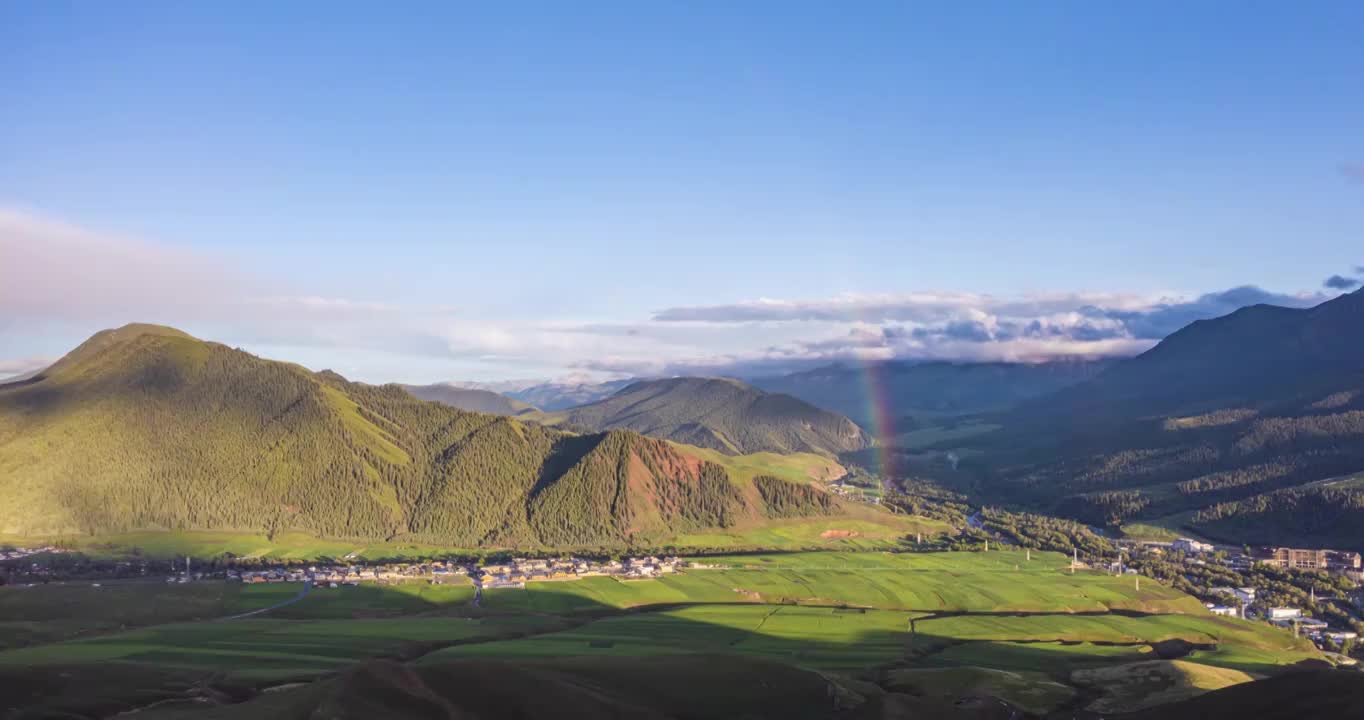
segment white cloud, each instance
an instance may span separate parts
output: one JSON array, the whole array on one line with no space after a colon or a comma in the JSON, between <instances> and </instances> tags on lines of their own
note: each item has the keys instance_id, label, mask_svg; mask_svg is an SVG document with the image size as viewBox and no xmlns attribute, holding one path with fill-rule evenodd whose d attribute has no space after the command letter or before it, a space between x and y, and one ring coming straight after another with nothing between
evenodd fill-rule
<instances>
[{"instance_id":1,"label":"white cloud","mask_svg":"<svg viewBox=\"0 0 1364 720\"><path fill-rule=\"evenodd\" d=\"M1245 305L1263 302L1301 307L1325 300L1323 294L1283 295L1248 286L1191 297L1165 293L1057 293L1007 297L965 292L917 292L897 294L846 294L820 299L761 298L746 302L668 308L634 322L508 319L486 314L471 316L445 305L411 306L382 299L338 297L309 290L307 280L269 280L216 258L163 245L98 233L17 211L0 209L0 347L37 332L52 337L55 325L70 329L72 345L94 330L135 321L161 322L268 355L346 371L368 381L419 381L524 377L580 372L599 378L623 374L662 375L691 373L752 375L799 369L838 360L887 360L899 358L1032 361L1062 356L1132 355L1193 320L1225 314ZM17 355L52 348L19 347Z\"/></svg>"}]
</instances>

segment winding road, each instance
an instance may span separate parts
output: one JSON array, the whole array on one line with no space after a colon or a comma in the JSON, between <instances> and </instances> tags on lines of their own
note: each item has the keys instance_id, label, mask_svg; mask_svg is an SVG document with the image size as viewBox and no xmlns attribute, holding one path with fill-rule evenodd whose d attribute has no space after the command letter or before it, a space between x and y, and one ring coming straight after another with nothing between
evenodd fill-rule
<instances>
[{"instance_id":1,"label":"winding road","mask_svg":"<svg viewBox=\"0 0 1364 720\"><path fill-rule=\"evenodd\" d=\"M293 604L301 600L308 595L314 583L310 580L305 582L303 588L295 596L269 606L248 612L226 617L216 619L214 622L218 622L242 619L266 613L279 608Z\"/></svg>"}]
</instances>

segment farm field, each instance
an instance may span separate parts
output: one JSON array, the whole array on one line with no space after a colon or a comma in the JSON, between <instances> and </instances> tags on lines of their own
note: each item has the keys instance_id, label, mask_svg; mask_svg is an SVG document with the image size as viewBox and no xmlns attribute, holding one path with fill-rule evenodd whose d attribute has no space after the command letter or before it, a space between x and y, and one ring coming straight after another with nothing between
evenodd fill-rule
<instances>
[{"instance_id":1,"label":"farm field","mask_svg":"<svg viewBox=\"0 0 1364 720\"><path fill-rule=\"evenodd\" d=\"M883 663L903 657L910 613L888 611L754 605L750 606L701 606L605 618L574 629L516 640L474 644L437 651L422 660L427 663L466 657L534 657L648 655L688 652L725 652L754 655L820 669L858 669Z\"/></svg>"},{"instance_id":2,"label":"farm field","mask_svg":"<svg viewBox=\"0 0 1364 720\"><path fill-rule=\"evenodd\" d=\"M740 527L679 535L670 543L683 552L689 551L731 550L739 548L798 550L878 550L897 549L903 546L905 538L921 532L925 537L951 531L948 524L925 518L872 511L868 508L851 506L847 515L819 518L803 518L771 521L750 527Z\"/></svg>"},{"instance_id":3,"label":"farm field","mask_svg":"<svg viewBox=\"0 0 1364 720\"><path fill-rule=\"evenodd\" d=\"M422 674L503 672L495 668L616 667L628 660L645 669L674 665L693 674L720 657L860 684L879 693L909 693L920 703L953 705L956 697L983 692L1036 711L1104 700L1109 710L1137 705L1141 691L1180 697L1318 656L1308 645L1273 627L1209 615L1195 599L1157 583L1083 570L1073 573L1061 554L999 552L840 552L767 553L703 558L709 566L644 581L598 577L486 590L475 607L473 585L421 583L314 589L298 601L249 619L216 620L297 597L301 584L154 583L76 584L0 589L1 630L11 641L0 655L0 682L27 689L34 672L65 679L45 690L25 690L65 711L76 680L104 672L129 678L125 683L80 680L76 700L98 709L101 717L161 699L207 692L249 698L258 710L282 701L259 688L286 682L324 683L333 673L380 660ZM1111 671L1132 679L1111 682L1132 689L1111 697L1093 689L1110 681L1089 671ZM1172 646L1162 641L1182 641L1177 665L1161 658ZM179 717L193 707L176 707L146 717ZM1138 671L1147 666L1161 671L1155 680ZM70 627L72 615L88 620L87 627Z\"/></svg>"},{"instance_id":4,"label":"farm field","mask_svg":"<svg viewBox=\"0 0 1364 720\"><path fill-rule=\"evenodd\" d=\"M469 604L474 596L474 587L468 579L462 578L455 582L432 584L418 581L383 585L365 584L332 588L314 588L307 596L297 602L271 611L271 617L297 619L334 619L367 618L434 613L457 610ZM236 594L235 605L242 612L271 605L294 596L302 587L297 583L246 585Z\"/></svg>"},{"instance_id":5,"label":"farm field","mask_svg":"<svg viewBox=\"0 0 1364 720\"><path fill-rule=\"evenodd\" d=\"M235 621L165 625L101 637L26 648L0 653L0 665L41 666L116 661L228 673L246 678L311 677L373 656L407 656L421 654L435 646L472 639L521 634L554 626L556 622L542 618L495 617L491 618L419 618L372 620L330 620L296 621L273 619L247 619Z\"/></svg>"},{"instance_id":6,"label":"farm field","mask_svg":"<svg viewBox=\"0 0 1364 720\"><path fill-rule=\"evenodd\" d=\"M697 561L726 568L697 570L653 580L621 582L602 577L585 583L534 583L525 590L500 590L489 593L490 606L530 603L525 594L579 596L562 602L611 607L626 607L677 602L751 602L862 606L871 608L939 612L1102 612L1111 610L1204 613L1202 605L1187 595L1150 581L1138 591L1130 579L1089 572L1065 573L1066 559L1055 553L1033 553L1029 561L1022 552L964 553L865 553L839 552L748 555L701 558ZM530 606L548 611L554 601L546 599Z\"/></svg>"}]
</instances>

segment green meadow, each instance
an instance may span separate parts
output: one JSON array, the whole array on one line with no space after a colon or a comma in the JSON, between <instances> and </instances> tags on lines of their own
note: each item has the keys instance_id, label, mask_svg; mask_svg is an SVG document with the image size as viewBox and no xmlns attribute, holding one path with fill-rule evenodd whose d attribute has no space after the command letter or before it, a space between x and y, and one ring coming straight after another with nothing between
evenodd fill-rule
<instances>
[{"instance_id":1,"label":"green meadow","mask_svg":"<svg viewBox=\"0 0 1364 720\"><path fill-rule=\"evenodd\" d=\"M311 677L368 658L382 656L403 657L423 654L431 648L477 638L498 637L525 633L555 623L525 618L495 617L491 618L402 618L375 620L312 620L248 619L232 621L164 625L107 636L32 647L0 653L0 665L44 666L98 662L129 662L226 673L248 678Z\"/></svg>"},{"instance_id":2,"label":"green meadow","mask_svg":"<svg viewBox=\"0 0 1364 720\"><path fill-rule=\"evenodd\" d=\"M888 611L757 605L749 606L702 605L654 612L636 613L597 620L581 627L522 639L455 646L429 655L422 662L434 662L467 657L540 657L626 655L632 656L688 652L711 653L723 652L754 655L819 669L859 669L885 663L904 656L910 613Z\"/></svg>"},{"instance_id":3,"label":"green meadow","mask_svg":"<svg viewBox=\"0 0 1364 720\"><path fill-rule=\"evenodd\" d=\"M77 678L102 670L129 682L91 682L89 704L105 716L150 698L181 697L206 684L228 683L238 696L280 682L307 682L377 657L407 663L423 672L490 663L568 663L564 668L633 660L645 666L697 657L676 667L701 667L705 658L726 657L819 673L950 703L953 695L991 694L1038 713L1080 700L1110 709L1134 706L1139 689L1158 684L1161 692L1190 693L1240 678L1272 674L1294 663L1319 656L1311 646L1274 627L1209 615L1195 599L1156 582L1068 568L1068 559L1055 553L981 552L891 553L846 551L751 554L701 558L708 566L645 581L598 577L486 590L476 606L472 584L410 583L314 589L305 597L250 619L220 619L296 598L301 584L154 583L0 588L0 638L9 638L0 654L0 683L24 688L34 672ZM1133 680L1126 694L1095 691L1094 670ZM53 707L67 708L71 685L47 691ZM1160 657L1179 654L1178 665Z\"/></svg>"}]
</instances>

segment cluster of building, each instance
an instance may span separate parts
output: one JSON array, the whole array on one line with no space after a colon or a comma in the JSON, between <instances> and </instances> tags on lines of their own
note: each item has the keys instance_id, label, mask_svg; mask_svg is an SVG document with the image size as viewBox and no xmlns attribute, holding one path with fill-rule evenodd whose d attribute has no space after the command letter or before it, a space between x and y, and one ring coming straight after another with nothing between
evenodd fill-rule
<instances>
[{"instance_id":1,"label":"cluster of building","mask_svg":"<svg viewBox=\"0 0 1364 720\"><path fill-rule=\"evenodd\" d=\"M12 560L16 560L42 553L59 553L64 551L58 548L51 546L44 546L35 548L21 548L17 547L7 548L0 548L0 561Z\"/></svg>"},{"instance_id":2,"label":"cluster of building","mask_svg":"<svg viewBox=\"0 0 1364 720\"><path fill-rule=\"evenodd\" d=\"M1230 563L1234 566L1246 567L1256 563L1289 569L1328 571L1350 576L1356 581L1364 580L1364 563L1359 552L1324 549L1304 549L1281 547L1264 547L1249 555L1239 552L1231 554ZM1169 549L1195 555L1215 552L1218 548L1214 545L1189 538L1180 538L1168 544ZM1160 543L1145 543L1149 546L1158 546Z\"/></svg>"},{"instance_id":3,"label":"cluster of building","mask_svg":"<svg viewBox=\"0 0 1364 720\"><path fill-rule=\"evenodd\" d=\"M462 577L469 577L477 584L487 588L506 587L522 587L528 581L567 580L591 576L612 576L624 578L650 578L674 572L680 567L676 557L661 558L649 556L619 560L596 561L580 558L539 559L533 558L515 558L507 562L482 565L435 561L415 563L363 564L331 565L250 570L230 569L226 571L225 579L250 583L312 582L318 587L333 587L371 582L404 582L417 580L439 583ZM169 577L167 582L182 582L196 576L187 572Z\"/></svg>"},{"instance_id":4,"label":"cluster of building","mask_svg":"<svg viewBox=\"0 0 1364 720\"><path fill-rule=\"evenodd\" d=\"M1326 572L1346 577L1358 583L1364 581L1364 563L1359 552L1325 549L1305 549L1282 547L1263 547L1248 553L1234 548L1219 547L1189 538L1181 538L1169 543L1142 543L1145 551L1160 554L1167 550L1179 551L1185 554L1184 562L1199 565L1219 563L1236 570L1246 570L1257 564L1287 569ZM1313 640L1317 645L1329 649L1357 639L1357 633L1347 628L1332 628L1326 620L1305 616L1302 609L1294 607L1260 607L1254 612L1247 609L1257 602L1256 588L1251 587L1212 587L1207 594L1225 599L1205 604L1209 611L1216 615L1246 618L1253 616L1273 624L1290 629ZM1345 598L1364 611L1364 592L1352 598ZM1211 554L1220 550L1227 551L1214 558Z\"/></svg>"}]
</instances>

